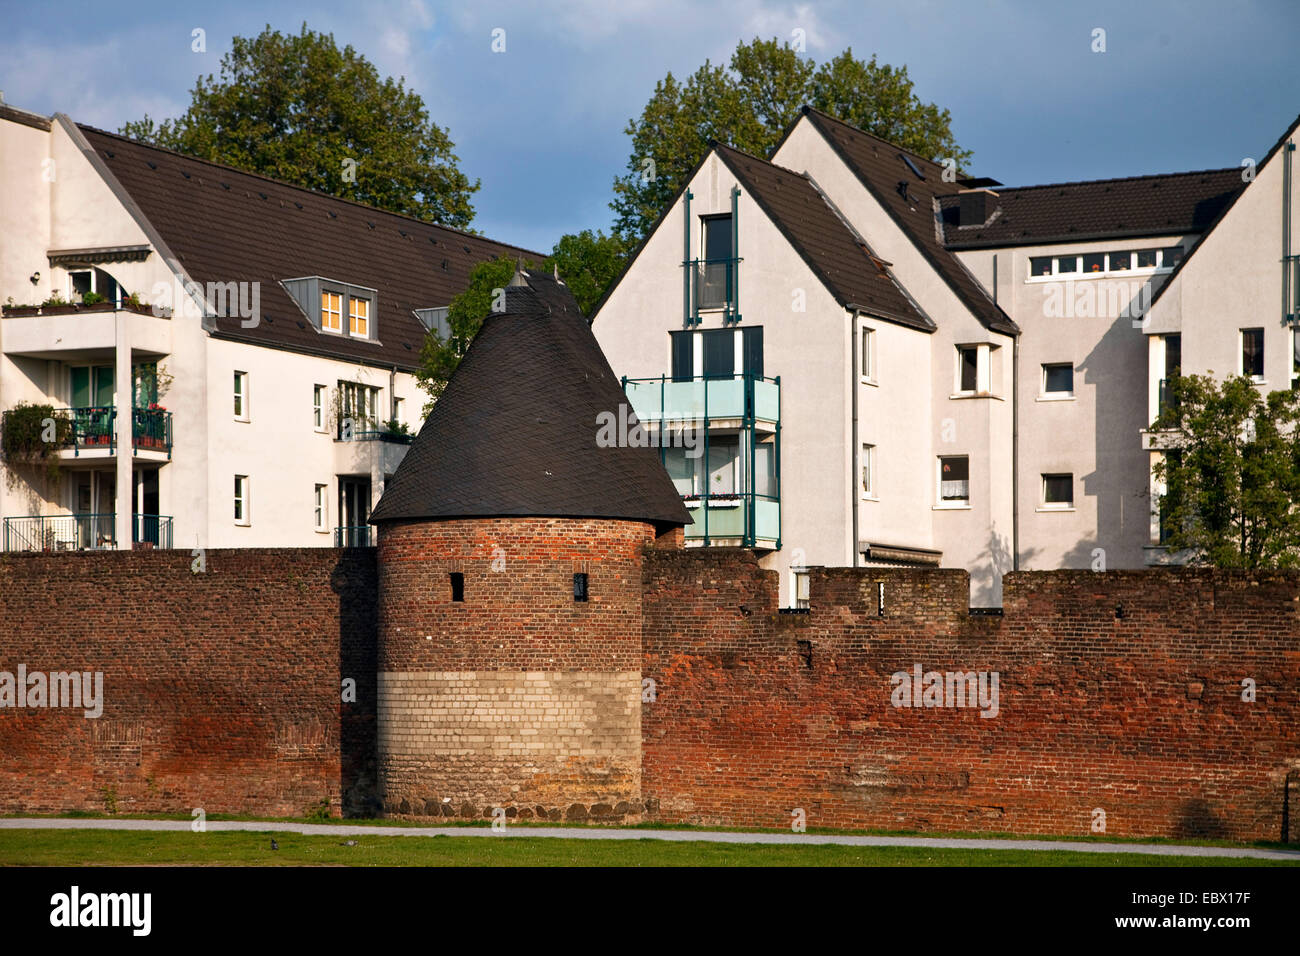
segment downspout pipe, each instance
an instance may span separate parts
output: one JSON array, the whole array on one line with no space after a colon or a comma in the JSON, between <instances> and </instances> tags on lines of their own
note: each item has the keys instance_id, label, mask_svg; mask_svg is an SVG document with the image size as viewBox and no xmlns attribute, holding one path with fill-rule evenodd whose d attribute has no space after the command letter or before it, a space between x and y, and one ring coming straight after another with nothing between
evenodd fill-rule
<instances>
[{"instance_id":1,"label":"downspout pipe","mask_svg":"<svg viewBox=\"0 0 1300 956\"><path fill-rule=\"evenodd\" d=\"M1018 332L1013 338L1013 369L1011 394L1012 404L1012 520L1012 543L1013 571L1020 571L1019 524L1019 437L1020 349L1020 336ZM993 256L993 299L996 306L998 303L998 273L999 255L995 252Z\"/></svg>"},{"instance_id":2,"label":"downspout pipe","mask_svg":"<svg viewBox=\"0 0 1300 956\"><path fill-rule=\"evenodd\" d=\"M852 538L851 543L853 559L852 567L856 568L860 566L859 519L860 498L856 490L856 485L860 471L860 447L858 423L859 411L859 374L860 348L858 338L858 320L861 313L856 309L851 309L850 348L850 360L851 376L850 383L852 415L851 436L852 447L850 481L849 480Z\"/></svg>"}]
</instances>

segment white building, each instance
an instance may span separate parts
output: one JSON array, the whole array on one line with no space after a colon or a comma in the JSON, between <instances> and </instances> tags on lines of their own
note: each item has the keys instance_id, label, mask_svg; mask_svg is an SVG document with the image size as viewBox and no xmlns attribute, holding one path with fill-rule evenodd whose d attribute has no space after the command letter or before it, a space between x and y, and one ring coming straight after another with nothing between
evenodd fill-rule
<instances>
[{"instance_id":1,"label":"white building","mask_svg":"<svg viewBox=\"0 0 1300 956\"><path fill-rule=\"evenodd\" d=\"M0 303L0 405L5 411L6 456L0 499L5 549L304 546L365 543L369 512L406 449L426 401L413 376L426 330L467 283L473 265L500 255L540 258L538 254L140 144L57 116L46 118L0 104Z\"/></svg>"},{"instance_id":2,"label":"white building","mask_svg":"<svg viewBox=\"0 0 1300 956\"><path fill-rule=\"evenodd\" d=\"M1296 314L1297 279L1283 292L1283 262L1295 271L1294 241L1279 242L1296 189L1286 170L1294 127L1257 167L1009 189L991 180L958 179L945 167L807 109L767 160L715 145L594 312L594 330L641 417L672 433L680 422L708 417L709 455L697 461L670 447L663 455L697 522L687 529L688 544L744 544L762 550L764 566L781 571L783 602L801 603L799 567L898 564L964 566L972 573L972 605L999 605L1001 575L1011 569L1138 567L1164 560L1150 474L1153 453L1144 431L1157 414L1161 381L1180 368L1226 374L1260 361L1262 381L1285 387L1292 373L1290 326L1282 313Z\"/></svg>"}]
</instances>

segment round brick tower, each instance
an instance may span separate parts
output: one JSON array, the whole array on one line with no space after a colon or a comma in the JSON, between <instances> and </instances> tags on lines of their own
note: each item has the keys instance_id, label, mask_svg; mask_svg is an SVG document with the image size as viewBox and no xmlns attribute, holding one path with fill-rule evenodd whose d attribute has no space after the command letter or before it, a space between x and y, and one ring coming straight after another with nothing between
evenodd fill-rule
<instances>
[{"instance_id":1,"label":"round brick tower","mask_svg":"<svg viewBox=\"0 0 1300 956\"><path fill-rule=\"evenodd\" d=\"M509 817L626 819L640 812L642 552L647 545L681 541L675 530L690 520L653 448L598 445L598 415L618 413L626 398L566 287L548 276L518 274L505 294L506 311L490 314L370 518L378 527L379 600L377 725L379 794L385 813L400 816L484 816L500 809Z\"/></svg>"}]
</instances>

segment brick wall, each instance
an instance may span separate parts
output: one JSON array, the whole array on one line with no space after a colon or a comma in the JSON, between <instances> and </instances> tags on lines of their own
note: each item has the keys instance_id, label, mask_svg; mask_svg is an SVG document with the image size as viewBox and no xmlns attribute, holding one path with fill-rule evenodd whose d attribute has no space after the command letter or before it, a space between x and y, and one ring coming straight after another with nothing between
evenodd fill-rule
<instances>
[{"instance_id":1,"label":"brick wall","mask_svg":"<svg viewBox=\"0 0 1300 956\"><path fill-rule=\"evenodd\" d=\"M744 552L647 553L643 673L655 681L655 702L643 704L643 794L663 820L789 827L794 809L803 809L809 826L929 830L1088 834L1100 809L1107 834L1279 839L1289 770L1300 779L1300 575L1247 576L1193 570L1016 573L1004 579L1004 617L970 616L965 571L814 570L810 614L777 614L775 577ZM920 664L923 672L999 673L998 715L984 719L978 707L894 707L891 676ZM1256 702L1242 701L1244 678L1255 681Z\"/></svg>"},{"instance_id":2,"label":"brick wall","mask_svg":"<svg viewBox=\"0 0 1300 956\"><path fill-rule=\"evenodd\" d=\"M30 672L102 671L103 716L87 720L83 710L0 708L0 808L8 812L116 809L120 812L191 811L300 815L323 799L336 811L374 808L375 582L373 550L284 549L280 550L209 550L204 573L192 573L189 551L146 551L56 555L0 554L0 671L15 674L20 664ZM341 683L346 676L357 681L357 704L342 704Z\"/></svg>"},{"instance_id":3,"label":"brick wall","mask_svg":"<svg viewBox=\"0 0 1300 956\"><path fill-rule=\"evenodd\" d=\"M640 691L642 552L656 543L653 528L646 523L597 519L504 518L390 523L380 532L379 714L378 756L381 799L387 812L396 816L489 815L497 808L521 817L635 819L640 813ZM587 574L588 601L574 601L574 574ZM453 600L451 574L463 575L463 601Z\"/></svg>"}]
</instances>

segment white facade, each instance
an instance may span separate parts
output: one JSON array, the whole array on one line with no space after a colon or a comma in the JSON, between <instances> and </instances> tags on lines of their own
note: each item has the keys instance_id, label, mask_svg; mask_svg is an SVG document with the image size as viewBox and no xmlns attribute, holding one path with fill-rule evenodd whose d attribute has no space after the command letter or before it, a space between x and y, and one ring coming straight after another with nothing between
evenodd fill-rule
<instances>
[{"instance_id":1,"label":"white facade","mask_svg":"<svg viewBox=\"0 0 1300 956\"><path fill-rule=\"evenodd\" d=\"M361 527L408 446L398 438L376 437L394 417L412 433L419 429L424 398L411 371L220 338L192 309L154 315L150 293L188 279L150 225L125 202L88 155L76 126L60 116L50 120L6 107L0 117L0 300L11 307L0 321L0 406L9 413L22 403L50 406L87 426L85 440L57 451L59 477L53 481L42 466L3 462L0 504L10 550L157 547L204 548L332 545L364 542L366 531L336 534L336 528ZM151 363L161 368L172 384L157 400L171 416L171 445L141 437L139 419L161 426L164 414L133 411L133 367ZM74 311L15 309L58 297L72 302L89 274L101 287L111 278L120 294L139 293L145 304L137 310L110 300ZM356 415L340 414L340 386L370 389ZM340 417L351 419L347 433L341 430Z\"/></svg>"}]
</instances>

